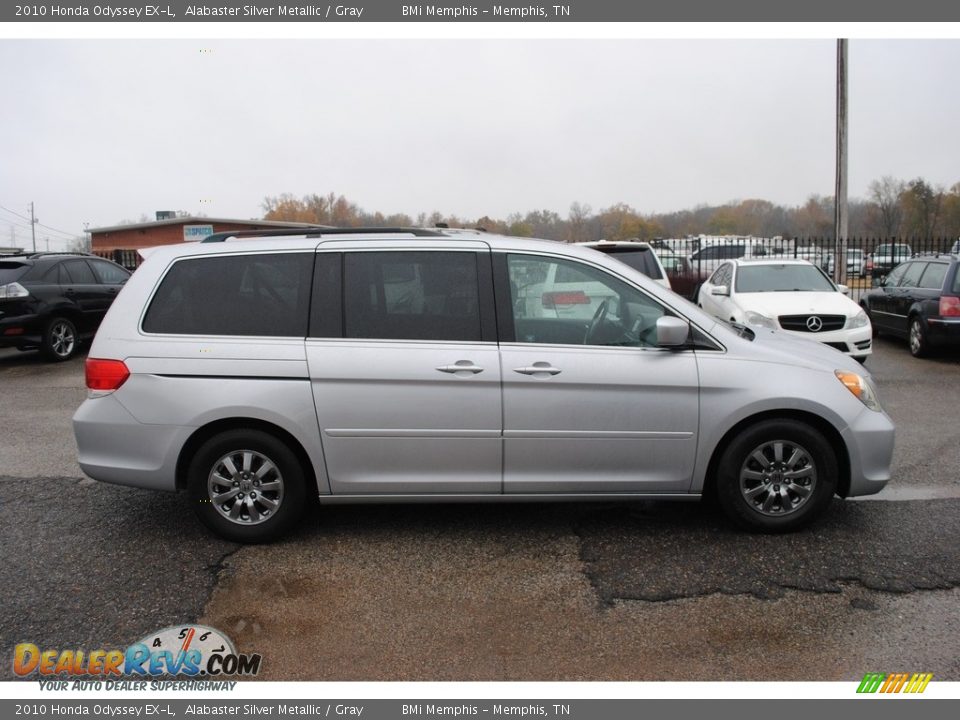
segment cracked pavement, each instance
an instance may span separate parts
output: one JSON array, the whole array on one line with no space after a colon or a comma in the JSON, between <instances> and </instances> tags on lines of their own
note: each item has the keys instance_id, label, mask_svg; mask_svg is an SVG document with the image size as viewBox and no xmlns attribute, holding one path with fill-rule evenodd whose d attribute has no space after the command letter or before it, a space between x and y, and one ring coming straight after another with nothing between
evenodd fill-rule
<instances>
[{"instance_id":1,"label":"cracked pavement","mask_svg":"<svg viewBox=\"0 0 960 720\"><path fill-rule=\"evenodd\" d=\"M122 646L166 625L197 621L222 629L236 641L240 650L264 655L264 678L279 680L796 680L853 680L868 670L933 672L938 679L960 680L960 450L955 425L960 362L950 357L913 360L902 343L880 339L868 366L877 378L882 401L898 425L893 485L874 501L835 501L825 518L809 530L784 537L740 534L708 506L663 503L544 505L326 507L314 510L297 534L272 546L242 547L216 539L195 520L185 497L84 481L78 468L69 419L84 394L82 360L47 366L29 354L0 352L0 420L6 430L0 449L0 502L7 520L0 528L5 561L0 566L0 651L10 658L16 641L62 648ZM11 679L11 664L0 662L0 679Z\"/></svg>"}]
</instances>

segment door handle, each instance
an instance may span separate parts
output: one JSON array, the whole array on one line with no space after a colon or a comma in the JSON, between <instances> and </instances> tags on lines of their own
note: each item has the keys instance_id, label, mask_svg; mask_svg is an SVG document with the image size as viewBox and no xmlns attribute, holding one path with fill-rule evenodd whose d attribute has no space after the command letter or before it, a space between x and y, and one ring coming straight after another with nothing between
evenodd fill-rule
<instances>
[{"instance_id":1,"label":"door handle","mask_svg":"<svg viewBox=\"0 0 960 720\"><path fill-rule=\"evenodd\" d=\"M452 374L465 373L476 374L483 372L483 368L474 364L471 360L462 360L450 365L445 365L437 367L436 370L442 372Z\"/></svg>"},{"instance_id":2,"label":"door handle","mask_svg":"<svg viewBox=\"0 0 960 720\"><path fill-rule=\"evenodd\" d=\"M562 371L546 362L537 362L530 366L522 367L518 368L514 368L514 372L521 374L535 376L543 376L548 375L553 376L558 374Z\"/></svg>"}]
</instances>

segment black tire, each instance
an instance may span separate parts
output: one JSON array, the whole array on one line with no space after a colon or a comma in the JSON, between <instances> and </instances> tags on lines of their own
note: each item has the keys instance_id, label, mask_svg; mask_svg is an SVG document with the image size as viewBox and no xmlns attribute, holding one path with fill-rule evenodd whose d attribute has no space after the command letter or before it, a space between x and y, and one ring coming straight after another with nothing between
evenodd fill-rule
<instances>
[{"instance_id":1,"label":"black tire","mask_svg":"<svg viewBox=\"0 0 960 720\"><path fill-rule=\"evenodd\" d=\"M43 356L53 362L60 362L68 360L76 355L79 345L79 338L75 324L70 320L64 317L54 317L47 324L44 330L40 349Z\"/></svg>"},{"instance_id":2,"label":"black tire","mask_svg":"<svg viewBox=\"0 0 960 720\"><path fill-rule=\"evenodd\" d=\"M748 530L771 533L790 532L804 527L821 515L831 501L837 486L838 465L834 450L820 432L803 422L784 419L762 421L741 431L725 449L720 459L716 476L717 499L724 512L738 525ZM770 461L770 469L766 469L755 459L757 451ZM780 443L780 460L776 461L776 447ZM799 474L796 478L786 477L793 473ZM764 504L770 498L770 507Z\"/></svg>"},{"instance_id":3,"label":"black tire","mask_svg":"<svg viewBox=\"0 0 960 720\"><path fill-rule=\"evenodd\" d=\"M266 542L281 537L296 526L306 505L306 483L304 470L295 454L285 443L269 433L258 430L237 429L223 432L206 441L193 456L188 469L188 488L197 516L209 528L221 537L235 542L250 543ZM218 487L221 491L219 500L214 500ZM231 464L235 472L229 470Z\"/></svg>"},{"instance_id":4,"label":"black tire","mask_svg":"<svg viewBox=\"0 0 960 720\"><path fill-rule=\"evenodd\" d=\"M922 319L919 316L915 315L910 317L908 325L908 346L912 355L917 358L923 358L929 356L930 352L930 345Z\"/></svg>"}]
</instances>

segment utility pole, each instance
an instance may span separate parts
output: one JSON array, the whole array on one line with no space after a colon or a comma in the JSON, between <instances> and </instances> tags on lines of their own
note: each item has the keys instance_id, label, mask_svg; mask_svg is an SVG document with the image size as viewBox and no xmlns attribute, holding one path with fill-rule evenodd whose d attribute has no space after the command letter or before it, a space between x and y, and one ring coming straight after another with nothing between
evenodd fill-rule
<instances>
[{"instance_id":1,"label":"utility pole","mask_svg":"<svg viewBox=\"0 0 960 720\"><path fill-rule=\"evenodd\" d=\"M848 127L847 104L847 59L848 39L838 39L837 44L836 126L836 158L835 209L834 275L835 281L842 284L846 282L847 268L848 215L847 180L848 159L847 154L847 137Z\"/></svg>"},{"instance_id":2,"label":"utility pole","mask_svg":"<svg viewBox=\"0 0 960 720\"><path fill-rule=\"evenodd\" d=\"M37 220L34 216L34 203L32 200L30 204L31 218L32 247L34 254L36 251L36 242L35 227Z\"/></svg>"}]
</instances>

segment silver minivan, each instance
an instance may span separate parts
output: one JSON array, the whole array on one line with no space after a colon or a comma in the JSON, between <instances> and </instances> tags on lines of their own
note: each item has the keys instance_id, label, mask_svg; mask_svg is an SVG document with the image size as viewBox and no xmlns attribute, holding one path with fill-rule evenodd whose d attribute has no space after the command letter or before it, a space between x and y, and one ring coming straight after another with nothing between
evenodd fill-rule
<instances>
[{"instance_id":1,"label":"silver minivan","mask_svg":"<svg viewBox=\"0 0 960 720\"><path fill-rule=\"evenodd\" d=\"M73 416L81 467L93 479L151 489L187 491L202 522L224 537L247 543L275 538L295 525L310 498L324 503L656 499L694 500L711 494L734 521L745 528L771 532L797 529L820 515L833 498L877 493L889 479L895 428L879 404L870 374L855 361L820 343L723 323L619 261L589 248L461 230L319 230L260 238L210 237L211 242L156 248L127 283L98 330L86 364L88 398Z\"/></svg>"}]
</instances>

